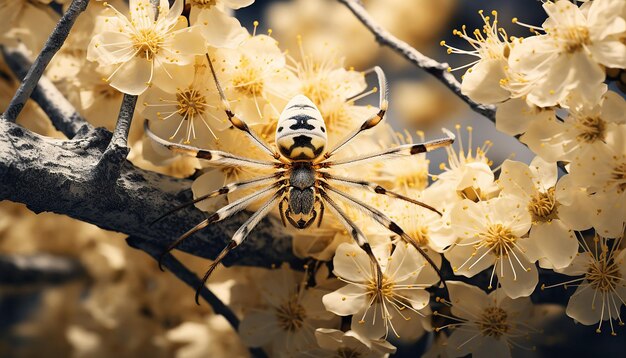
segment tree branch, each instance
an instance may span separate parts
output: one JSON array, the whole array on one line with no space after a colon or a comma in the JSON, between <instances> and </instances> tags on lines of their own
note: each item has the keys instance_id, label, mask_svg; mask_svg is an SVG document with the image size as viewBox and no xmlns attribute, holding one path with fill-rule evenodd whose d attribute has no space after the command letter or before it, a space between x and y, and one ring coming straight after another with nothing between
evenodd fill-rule
<instances>
[{"instance_id":1,"label":"tree branch","mask_svg":"<svg viewBox=\"0 0 626 358\"><path fill-rule=\"evenodd\" d=\"M72 280L86 277L86 272L81 264L77 260L63 257L46 254L22 255L14 255L2 254L0 257L0 285L23 286L27 286L49 284L58 284Z\"/></svg>"},{"instance_id":2,"label":"tree branch","mask_svg":"<svg viewBox=\"0 0 626 358\"><path fill-rule=\"evenodd\" d=\"M69 138L73 138L84 126L86 130L93 128L75 109L65 97L47 77L42 75L32 94L32 98L48 116L55 128L65 134ZM22 44L19 48L7 48L0 46L4 59L17 78L24 78L32 64L25 53L25 49Z\"/></svg>"},{"instance_id":3,"label":"tree branch","mask_svg":"<svg viewBox=\"0 0 626 358\"><path fill-rule=\"evenodd\" d=\"M162 264L178 278L195 290L202 285L200 296L210 305L215 313L223 316L230 324L237 333L240 324L239 319L217 296L204 285L200 279L172 255L169 253L163 256ZM157 261L159 261L162 253L162 248L141 240L134 237L128 237L127 240L128 245L134 248L139 249L147 253ZM251 355L258 358L267 357L265 353L259 348L249 348Z\"/></svg>"},{"instance_id":4,"label":"tree branch","mask_svg":"<svg viewBox=\"0 0 626 358\"><path fill-rule=\"evenodd\" d=\"M6 183L0 187L0 200L9 200L26 204L34 212L51 211L94 224L102 228L125 233L164 249L177 237L206 217L202 212L194 207L174 213L158 223L150 226L149 222L168 209L190 200L192 195L189 189L192 181L188 179L178 179L139 169L126 160L121 163L118 177L114 180L109 180L99 174L95 168L111 138L111 133L102 128L92 129L79 139L71 140L59 140L42 137L8 121L0 121L0 182ZM226 259L224 263L266 267L286 262L295 267L302 267L302 261L293 256L291 239L275 219L268 218L251 233L251 237ZM178 248L195 255L213 260L248 216L242 213L223 223L211 226L183 242Z\"/></svg>"},{"instance_id":5,"label":"tree branch","mask_svg":"<svg viewBox=\"0 0 626 358\"><path fill-rule=\"evenodd\" d=\"M440 63L426 56L405 42L397 38L378 24L374 20L360 2L355 0L337 0L346 6L363 24L375 37L377 42L392 49L400 54L410 62L421 68L436 78L446 86L475 112L481 114L495 124L496 118L496 107L492 105L486 105L475 102L461 92L461 85L456 79L448 70L449 64L444 62ZM558 167L564 174L568 173L563 162L557 162ZM526 146L528 146L524 143L520 142Z\"/></svg>"},{"instance_id":6,"label":"tree branch","mask_svg":"<svg viewBox=\"0 0 626 358\"><path fill-rule=\"evenodd\" d=\"M15 121L42 76L45 69L53 57L59 50L65 41L78 16L85 10L90 0L73 0L67 11L61 18L28 72L3 115L4 119L11 122Z\"/></svg>"},{"instance_id":7,"label":"tree branch","mask_svg":"<svg viewBox=\"0 0 626 358\"><path fill-rule=\"evenodd\" d=\"M424 55L405 42L397 38L378 24L374 20L363 6L354 0L337 0L346 6L368 29L374 35L377 42L392 49L417 66L436 78L449 88L455 95L468 104L472 110L484 116L495 124L495 106L489 105L485 105L475 102L468 97L461 93L461 86L454 76L447 70L450 66L446 63L440 63Z\"/></svg>"}]
</instances>

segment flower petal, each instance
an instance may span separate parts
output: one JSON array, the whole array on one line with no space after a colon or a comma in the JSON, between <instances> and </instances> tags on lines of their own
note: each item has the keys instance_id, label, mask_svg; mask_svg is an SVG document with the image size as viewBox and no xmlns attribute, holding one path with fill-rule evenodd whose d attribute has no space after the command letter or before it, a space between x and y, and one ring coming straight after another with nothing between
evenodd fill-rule
<instances>
[{"instance_id":1,"label":"flower petal","mask_svg":"<svg viewBox=\"0 0 626 358\"><path fill-rule=\"evenodd\" d=\"M132 57L129 61L122 64L120 66L116 73L110 78L110 85L121 92L131 95L140 95L149 87L152 70L153 62L140 57Z\"/></svg>"},{"instance_id":2,"label":"flower petal","mask_svg":"<svg viewBox=\"0 0 626 358\"><path fill-rule=\"evenodd\" d=\"M458 281L448 281L447 284L449 291L452 308L451 307L452 314L458 317L467 319L474 320L476 316L481 314L490 303L490 301L486 293L478 287Z\"/></svg>"},{"instance_id":3,"label":"flower petal","mask_svg":"<svg viewBox=\"0 0 626 358\"><path fill-rule=\"evenodd\" d=\"M354 314L367 307L369 307L369 302L370 300L366 291L361 287L351 284L349 284L335 291L323 296L322 301L327 310L340 316L346 316Z\"/></svg>"},{"instance_id":4,"label":"flower petal","mask_svg":"<svg viewBox=\"0 0 626 358\"><path fill-rule=\"evenodd\" d=\"M483 59L464 74L461 87L462 93L478 103L491 104L502 102L510 97L510 92L500 86L500 80L507 78L504 68L508 65L504 59L495 60Z\"/></svg>"},{"instance_id":5,"label":"flower petal","mask_svg":"<svg viewBox=\"0 0 626 358\"><path fill-rule=\"evenodd\" d=\"M240 22L235 18L227 15L215 7L201 11L198 16L194 24L200 27L200 31L209 45L215 47L235 48L249 37L247 30L241 26Z\"/></svg>"},{"instance_id":6,"label":"flower petal","mask_svg":"<svg viewBox=\"0 0 626 358\"><path fill-rule=\"evenodd\" d=\"M87 51L87 59L91 61L97 61L100 65L105 66L130 61L135 55L135 51L131 39L126 33L105 31L94 36L89 45Z\"/></svg>"},{"instance_id":7,"label":"flower petal","mask_svg":"<svg viewBox=\"0 0 626 358\"><path fill-rule=\"evenodd\" d=\"M511 298L525 297L530 295L534 291L538 281L538 272L535 264L528 261L525 256L519 252L515 252L517 259L509 253L508 257L502 257L498 262L498 266L496 270L498 274L499 282L506 295Z\"/></svg>"},{"instance_id":8,"label":"flower petal","mask_svg":"<svg viewBox=\"0 0 626 358\"><path fill-rule=\"evenodd\" d=\"M371 261L367 254L355 244L344 243L338 246L333 261L335 275L346 280L355 282L366 283L372 275L371 270Z\"/></svg>"},{"instance_id":9,"label":"flower petal","mask_svg":"<svg viewBox=\"0 0 626 358\"><path fill-rule=\"evenodd\" d=\"M276 315L272 312L266 311L260 311L262 312L251 313L245 316L243 320L240 322L239 331L239 335L246 346L251 347L260 347L270 342L280 331Z\"/></svg>"},{"instance_id":10,"label":"flower petal","mask_svg":"<svg viewBox=\"0 0 626 358\"><path fill-rule=\"evenodd\" d=\"M530 235L530 239L536 241L542 252L544 257L552 264L552 268L560 269L569 266L578 251L578 242L573 231L569 230L560 220L552 220L551 222L537 223L531 230Z\"/></svg>"},{"instance_id":11,"label":"flower petal","mask_svg":"<svg viewBox=\"0 0 626 358\"><path fill-rule=\"evenodd\" d=\"M382 316L383 309L381 303L375 303L373 306L365 308L358 312L352 317L351 328L354 331L358 334L371 339L378 339L382 337L387 333L385 320Z\"/></svg>"}]
</instances>

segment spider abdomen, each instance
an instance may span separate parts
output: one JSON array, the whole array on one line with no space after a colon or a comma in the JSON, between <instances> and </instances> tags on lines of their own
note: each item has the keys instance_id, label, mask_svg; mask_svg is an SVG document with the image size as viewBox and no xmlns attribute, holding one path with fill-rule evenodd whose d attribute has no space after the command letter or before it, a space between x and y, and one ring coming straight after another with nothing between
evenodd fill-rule
<instances>
[{"instance_id":1,"label":"spider abdomen","mask_svg":"<svg viewBox=\"0 0 626 358\"><path fill-rule=\"evenodd\" d=\"M322 115L313 102L304 95L298 95L289 101L279 118L276 133L276 143L282 155L292 160L311 160L320 156L324 150L327 139L325 124Z\"/></svg>"},{"instance_id":2,"label":"spider abdomen","mask_svg":"<svg viewBox=\"0 0 626 358\"><path fill-rule=\"evenodd\" d=\"M315 197L313 188L300 189L292 187L290 191L289 200L289 206L293 214L300 214L307 215L311 213L313 209Z\"/></svg>"}]
</instances>

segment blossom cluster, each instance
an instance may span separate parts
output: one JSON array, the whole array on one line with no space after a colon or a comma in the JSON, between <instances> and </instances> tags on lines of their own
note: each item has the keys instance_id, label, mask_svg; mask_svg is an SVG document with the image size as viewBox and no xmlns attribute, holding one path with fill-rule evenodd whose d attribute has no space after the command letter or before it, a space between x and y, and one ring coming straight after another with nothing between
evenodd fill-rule
<instances>
[{"instance_id":1,"label":"blossom cluster","mask_svg":"<svg viewBox=\"0 0 626 358\"><path fill-rule=\"evenodd\" d=\"M170 288L175 280L125 250L122 240L103 239L101 230L85 243L82 261L102 263L107 269L92 272L94 277L103 277L63 332L76 355L92 356L103 341L115 341L113 330L127 326L134 346L146 345L155 349L178 349L177 356L229 355L246 354L240 346L260 347L274 357L334 356L349 357L385 357L396 352L395 342L413 342L426 335L437 335L429 356L509 356L512 349L532 349L551 308L531 302L531 293L556 287L576 287L564 312L575 321L601 332L607 323L615 336L623 322L619 312L626 301L626 263L624 241L626 218L626 101L606 73L626 69L626 3L622 0L593 0L580 4L558 0L543 3L547 18L541 26L512 21L531 30L531 37L512 37L500 26L498 12L480 13L485 26L470 33L463 27L453 33L470 44L471 51L441 43L450 53L475 56L462 79L461 92L476 103L496 105L496 128L518 138L537 156L528 164L510 159L496 166L488 156L493 143L472 144L473 127L456 126L457 138L470 138L446 149L448 159L432 172L424 155L334 170L338 176L369 180L437 210L345 186L341 190L385 213L427 252L428 258L446 273L445 287L428 259L361 210L348 204L339 204L367 238L382 273L382 280L366 252L356 244L340 219L328 212L320 223L302 231L289 227L295 255L310 260L303 273L284 266L271 270L235 268L219 270L208 286L242 318L238 337L228 336L225 322L192 305L192 293ZM252 4L253 0L224 0L162 1L155 7L147 0L113 1L106 3L92 2L46 73L91 123L113 128L112 108L118 108L123 94L140 96L130 137L130 160L137 166L180 177L199 173L191 189L197 198L229 183L254 178L263 173L233 166L215 168L198 159L176 155L148 140L140 125L145 118L155 134L168 141L227 152L253 159L266 159L266 154L227 120L226 106L272 146L279 116L290 99L304 93L319 109L325 121L330 148L379 110L362 102L380 90L367 84L368 73L344 65L345 53L327 42L310 44L308 35L297 36L290 52L280 46L271 30L261 35L256 21L251 34L231 13ZM384 122L349 144L338 156L348 158L424 139L424 133L396 132ZM209 213L254 191L247 189L195 204ZM539 269L573 277L555 285L542 282ZM60 310L62 298L57 292L45 304ZM139 292L149 291L128 306L123 299ZM222 101L212 73L214 69L228 104ZM200 259L184 258L200 271L204 264ZM282 17L283 32L295 25ZM162 322L146 331L147 320ZM173 302L186 301L175 313ZM356 47L351 59L364 50ZM271 213L280 220L278 209Z\"/></svg>"}]
</instances>

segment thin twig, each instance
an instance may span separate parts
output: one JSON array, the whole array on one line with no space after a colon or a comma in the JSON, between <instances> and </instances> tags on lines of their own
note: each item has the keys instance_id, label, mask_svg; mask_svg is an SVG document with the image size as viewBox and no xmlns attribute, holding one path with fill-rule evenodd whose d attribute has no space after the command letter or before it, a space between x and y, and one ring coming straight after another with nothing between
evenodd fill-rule
<instances>
[{"instance_id":1,"label":"thin twig","mask_svg":"<svg viewBox=\"0 0 626 358\"><path fill-rule=\"evenodd\" d=\"M496 120L496 107L492 105L486 105L475 102L461 92L461 85L449 71L449 64L445 62L441 63L424 55L414 48L405 42L397 38L375 22L364 7L357 0L337 0L346 6L370 31L375 37L377 42L381 44L389 47L399 53L409 61L433 76L439 80L470 107L473 111L482 115L495 124ZM562 162L557 163L559 168L563 173L567 174L567 170Z\"/></svg>"},{"instance_id":2,"label":"thin twig","mask_svg":"<svg viewBox=\"0 0 626 358\"><path fill-rule=\"evenodd\" d=\"M82 117L65 97L46 76L42 76L32 94L32 98L48 116L55 128L63 133L69 138L73 138L81 129L87 131L93 127ZM0 46L4 59L17 78L23 78L32 64L26 55L24 45L21 45L16 48L7 48Z\"/></svg>"},{"instance_id":3,"label":"thin twig","mask_svg":"<svg viewBox=\"0 0 626 358\"><path fill-rule=\"evenodd\" d=\"M235 331L238 331L240 321L236 315L210 290L203 284L199 277L192 272L172 255L168 253L162 256L162 264L179 279L195 290L201 286L200 295L211 307L215 313L222 315L228 321ZM161 259L163 248L156 246L145 241L134 237L128 237L126 240L129 246L143 251L147 253L157 261ZM268 356L260 348L249 348L251 355L259 358Z\"/></svg>"},{"instance_id":4,"label":"thin twig","mask_svg":"<svg viewBox=\"0 0 626 358\"><path fill-rule=\"evenodd\" d=\"M337 0L346 6L370 31L375 37L377 42L381 44L389 47L400 54L412 63L421 68L439 80L445 85L474 111L484 116L494 123L496 110L494 106L490 105L485 105L475 102L461 92L461 86L454 76L447 70L450 66L446 63L440 63L424 55L414 48L405 42L397 38L378 24L377 24L364 7L354 0Z\"/></svg>"},{"instance_id":5,"label":"thin twig","mask_svg":"<svg viewBox=\"0 0 626 358\"><path fill-rule=\"evenodd\" d=\"M131 124L133 117L137 100L137 96L133 95L124 94L118 116L117 122L111 139L96 168L96 174L105 176L113 180L119 176L120 170L129 152L128 144L127 142Z\"/></svg>"},{"instance_id":6,"label":"thin twig","mask_svg":"<svg viewBox=\"0 0 626 358\"><path fill-rule=\"evenodd\" d=\"M14 96L2 117L7 121L14 122L23 108L27 100L31 95L42 75L45 69L53 57L59 50L65 41L78 16L85 10L90 0L73 0L67 11L61 18L45 44L42 50L34 62Z\"/></svg>"}]
</instances>

